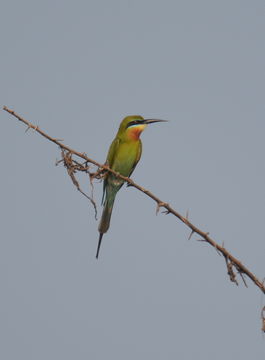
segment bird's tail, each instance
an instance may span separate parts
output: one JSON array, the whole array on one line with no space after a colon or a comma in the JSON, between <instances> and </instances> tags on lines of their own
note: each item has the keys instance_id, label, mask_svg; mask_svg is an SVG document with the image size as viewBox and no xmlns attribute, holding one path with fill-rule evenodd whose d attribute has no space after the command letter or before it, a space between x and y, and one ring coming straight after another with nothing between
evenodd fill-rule
<instances>
[{"instance_id":1,"label":"bird's tail","mask_svg":"<svg viewBox=\"0 0 265 360\"><path fill-rule=\"evenodd\" d=\"M98 245L97 249L96 258L98 258L103 234L107 232L109 228L112 211L115 198L117 192L115 191L107 196L105 202L103 211L99 225L98 230L100 234L99 235Z\"/></svg>"}]
</instances>

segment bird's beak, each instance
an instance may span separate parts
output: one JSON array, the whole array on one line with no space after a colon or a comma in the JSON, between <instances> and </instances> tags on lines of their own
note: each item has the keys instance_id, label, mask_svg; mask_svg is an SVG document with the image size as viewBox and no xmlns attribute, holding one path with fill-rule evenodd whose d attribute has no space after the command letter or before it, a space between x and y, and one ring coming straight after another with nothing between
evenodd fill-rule
<instances>
[{"instance_id":1,"label":"bird's beak","mask_svg":"<svg viewBox=\"0 0 265 360\"><path fill-rule=\"evenodd\" d=\"M167 122L167 120L155 119L144 119L144 124L149 124L159 122Z\"/></svg>"}]
</instances>

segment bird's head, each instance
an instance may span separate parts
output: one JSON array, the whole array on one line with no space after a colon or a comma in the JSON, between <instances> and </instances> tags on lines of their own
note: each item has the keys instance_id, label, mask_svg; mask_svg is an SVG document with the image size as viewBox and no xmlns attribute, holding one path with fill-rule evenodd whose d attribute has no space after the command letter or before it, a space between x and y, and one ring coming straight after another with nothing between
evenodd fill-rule
<instances>
[{"instance_id":1,"label":"bird's head","mask_svg":"<svg viewBox=\"0 0 265 360\"><path fill-rule=\"evenodd\" d=\"M122 121L120 125L119 132L120 135L125 135L130 138L135 140L138 139L143 130L145 129L147 125L152 123L159 122L166 122L166 120L154 119L144 119L142 116L138 115L131 115L126 117L122 120Z\"/></svg>"}]
</instances>

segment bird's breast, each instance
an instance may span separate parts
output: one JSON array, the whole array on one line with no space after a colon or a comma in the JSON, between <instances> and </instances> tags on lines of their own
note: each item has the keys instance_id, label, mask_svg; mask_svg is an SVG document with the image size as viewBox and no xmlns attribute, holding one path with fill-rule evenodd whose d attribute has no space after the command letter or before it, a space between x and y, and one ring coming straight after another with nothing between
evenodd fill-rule
<instances>
[{"instance_id":1,"label":"bird's breast","mask_svg":"<svg viewBox=\"0 0 265 360\"><path fill-rule=\"evenodd\" d=\"M115 159L112 168L116 171L125 176L129 176L139 159L141 154L141 143L139 139L135 141L127 141L122 143L119 148L115 157Z\"/></svg>"}]
</instances>

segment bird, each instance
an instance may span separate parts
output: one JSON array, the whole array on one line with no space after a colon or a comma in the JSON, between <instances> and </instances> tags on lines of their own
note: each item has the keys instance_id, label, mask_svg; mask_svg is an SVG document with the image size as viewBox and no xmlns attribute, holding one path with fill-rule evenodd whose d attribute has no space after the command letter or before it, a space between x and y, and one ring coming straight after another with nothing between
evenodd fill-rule
<instances>
[{"instance_id":1,"label":"bird","mask_svg":"<svg viewBox=\"0 0 265 360\"><path fill-rule=\"evenodd\" d=\"M110 146L105 164L111 169L120 174L126 177L130 177L141 157L142 151L142 144L140 136L144 129L150 124L158 122L164 122L168 120L154 119L145 119L139 115L128 115L121 122L116 136ZM102 202L103 208L101 219L98 227L99 235L96 257L98 259L103 235L108 231L115 198L117 193L124 183L124 180L115 176L114 174L107 172L104 177Z\"/></svg>"}]
</instances>

